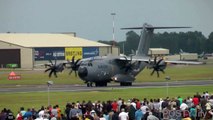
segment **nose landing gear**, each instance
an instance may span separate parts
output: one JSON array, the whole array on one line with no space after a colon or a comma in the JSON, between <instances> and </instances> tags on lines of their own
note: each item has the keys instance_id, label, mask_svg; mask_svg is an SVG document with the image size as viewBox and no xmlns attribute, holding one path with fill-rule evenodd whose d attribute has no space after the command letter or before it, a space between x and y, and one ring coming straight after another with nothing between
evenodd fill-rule
<instances>
[{"instance_id":1,"label":"nose landing gear","mask_svg":"<svg viewBox=\"0 0 213 120\"><path fill-rule=\"evenodd\" d=\"M92 87L93 85L93 83L91 82L87 82L87 87Z\"/></svg>"}]
</instances>

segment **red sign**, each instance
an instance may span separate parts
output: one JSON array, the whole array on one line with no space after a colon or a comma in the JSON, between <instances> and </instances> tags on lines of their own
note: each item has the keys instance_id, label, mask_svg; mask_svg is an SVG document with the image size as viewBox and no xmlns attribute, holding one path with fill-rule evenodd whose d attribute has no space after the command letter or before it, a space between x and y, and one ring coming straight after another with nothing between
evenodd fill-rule
<instances>
[{"instance_id":1,"label":"red sign","mask_svg":"<svg viewBox=\"0 0 213 120\"><path fill-rule=\"evenodd\" d=\"M16 75L15 72L12 71L9 75L8 78L8 80L20 80L21 79L21 75Z\"/></svg>"},{"instance_id":2,"label":"red sign","mask_svg":"<svg viewBox=\"0 0 213 120\"><path fill-rule=\"evenodd\" d=\"M9 80L20 80L21 78L21 76L20 75L10 76L9 74L8 79Z\"/></svg>"}]
</instances>

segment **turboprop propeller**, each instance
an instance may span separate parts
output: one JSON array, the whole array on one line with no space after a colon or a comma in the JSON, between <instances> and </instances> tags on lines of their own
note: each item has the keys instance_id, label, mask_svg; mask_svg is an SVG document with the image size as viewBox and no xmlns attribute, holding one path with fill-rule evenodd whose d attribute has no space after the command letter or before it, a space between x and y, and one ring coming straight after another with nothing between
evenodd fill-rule
<instances>
[{"instance_id":1,"label":"turboprop propeller","mask_svg":"<svg viewBox=\"0 0 213 120\"><path fill-rule=\"evenodd\" d=\"M71 76L73 70L75 73L76 78L77 76L77 71L80 65L81 64L78 64L81 59L77 59L75 62L75 56L73 56L71 61L68 61L68 64L70 64L70 67L67 67L71 69L69 73Z\"/></svg>"},{"instance_id":2,"label":"turboprop propeller","mask_svg":"<svg viewBox=\"0 0 213 120\"><path fill-rule=\"evenodd\" d=\"M45 67L50 67L46 69L45 72L51 71L49 73L49 79L52 75L53 73L56 78L57 76L57 72L62 72L64 69L66 63L61 63L57 64L57 60L55 58L55 63L52 62L52 60L49 60L50 63L49 64L45 64Z\"/></svg>"},{"instance_id":3,"label":"turboprop propeller","mask_svg":"<svg viewBox=\"0 0 213 120\"><path fill-rule=\"evenodd\" d=\"M165 73L164 70L166 68L166 64L164 60L163 59L157 60L157 57L155 57L153 62L150 62L149 64L149 68L154 70L151 72L151 77L156 71L157 73L157 77L159 77L159 71L162 71L160 72Z\"/></svg>"}]
</instances>

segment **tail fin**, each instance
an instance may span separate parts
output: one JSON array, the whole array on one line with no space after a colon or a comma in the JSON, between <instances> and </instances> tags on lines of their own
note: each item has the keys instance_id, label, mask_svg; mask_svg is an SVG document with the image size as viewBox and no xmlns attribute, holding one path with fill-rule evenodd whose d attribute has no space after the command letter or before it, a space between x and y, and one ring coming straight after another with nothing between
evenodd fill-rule
<instances>
[{"instance_id":1,"label":"tail fin","mask_svg":"<svg viewBox=\"0 0 213 120\"><path fill-rule=\"evenodd\" d=\"M154 29L166 29L181 28L192 28L190 27L153 27L152 25L145 23L144 23L142 27L138 27L124 28L121 29L142 29L141 31L140 40L137 51L136 56L147 56L148 54L148 53L150 46L151 40L153 36Z\"/></svg>"}]
</instances>

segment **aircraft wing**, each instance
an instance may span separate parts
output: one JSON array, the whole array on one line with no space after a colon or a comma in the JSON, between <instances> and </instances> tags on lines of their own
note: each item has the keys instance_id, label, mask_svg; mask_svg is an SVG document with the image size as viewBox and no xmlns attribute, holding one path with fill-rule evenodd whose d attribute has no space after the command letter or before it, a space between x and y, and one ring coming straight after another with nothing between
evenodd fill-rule
<instances>
[{"instance_id":1,"label":"aircraft wing","mask_svg":"<svg viewBox=\"0 0 213 120\"><path fill-rule=\"evenodd\" d=\"M204 62L194 61L188 61L174 60L164 60L164 62L174 64L186 64L197 65L206 64ZM151 59L148 57L140 58L136 58L132 57L134 58L126 57L120 57L120 60L126 60L131 61L129 60L136 61L147 62L147 63L155 61L153 60L155 59Z\"/></svg>"},{"instance_id":2,"label":"aircraft wing","mask_svg":"<svg viewBox=\"0 0 213 120\"><path fill-rule=\"evenodd\" d=\"M185 64L198 65L204 64L204 62L194 61L180 61L182 60L178 61L166 60L165 61L166 63L177 64Z\"/></svg>"}]
</instances>

